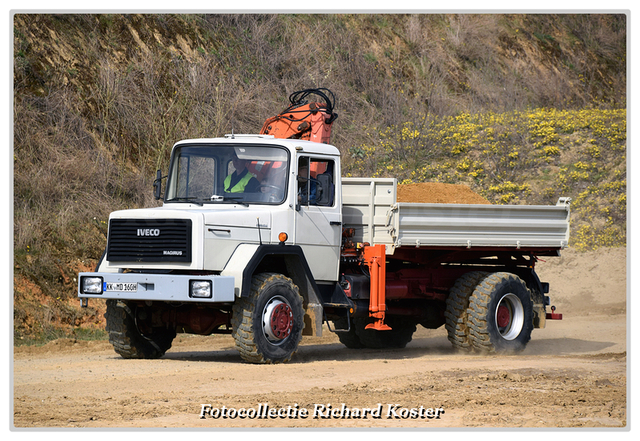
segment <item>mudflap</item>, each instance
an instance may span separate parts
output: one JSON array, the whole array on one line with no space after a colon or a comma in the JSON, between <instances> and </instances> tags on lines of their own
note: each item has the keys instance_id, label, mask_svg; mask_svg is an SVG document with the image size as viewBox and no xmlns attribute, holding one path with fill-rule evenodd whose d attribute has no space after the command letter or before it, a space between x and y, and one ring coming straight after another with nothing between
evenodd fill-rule
<instances>
[{"instance_id":1,"label":"mudflap","mask_svg":"<svg viewBox=\"0 0 640 441\"><path fill-rule=\"evenodd\" d=\"M323 311L323 305L316 303L308 303L305 310L304 319L304 327L301 335L308 336L315 336L322 337Z\"/></svg>"}]
</instances>

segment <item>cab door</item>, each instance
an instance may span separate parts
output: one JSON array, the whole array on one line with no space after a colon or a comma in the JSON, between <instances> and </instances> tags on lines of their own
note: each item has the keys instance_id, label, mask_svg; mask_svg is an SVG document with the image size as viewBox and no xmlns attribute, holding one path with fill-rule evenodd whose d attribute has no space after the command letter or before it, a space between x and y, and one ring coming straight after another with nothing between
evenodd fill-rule
<instances>
[{"instance_id":1,"label":"cab door","mask_svg":"<svg viewBox=\"0 0 640 441\"><path fill-rule=\"evenodd\" d=\"M338 281L342 228L341 201L340 192L335 190L339 187L339 178L334 171L339 169L338 158L317 157L311 156L299 156L297 167L297 199L295 219L295 243L301 247L316 281Z\"/></svg>"}]
</instances>

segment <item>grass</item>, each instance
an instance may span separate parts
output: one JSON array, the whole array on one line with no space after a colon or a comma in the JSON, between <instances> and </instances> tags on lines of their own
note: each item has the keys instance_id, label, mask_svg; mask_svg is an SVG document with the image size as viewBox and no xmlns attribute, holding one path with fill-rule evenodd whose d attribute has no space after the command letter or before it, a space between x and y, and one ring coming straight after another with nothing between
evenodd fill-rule
<instances>
[{"instance_id":1,"label":"grass","mask_svg":"<svg viewBox=\"0 0 640 441\"><path fill-rule=\"evenodd\" d=\"M42 346L52 341L59 339L68 339L80 341L95 341L108 339L108 333L102 329L89 329L80 327L74 328L53 328L48 331L34 332L26 334L14 333L14 346L18 347L23 346Z\"/></svg>"}]
</instances>

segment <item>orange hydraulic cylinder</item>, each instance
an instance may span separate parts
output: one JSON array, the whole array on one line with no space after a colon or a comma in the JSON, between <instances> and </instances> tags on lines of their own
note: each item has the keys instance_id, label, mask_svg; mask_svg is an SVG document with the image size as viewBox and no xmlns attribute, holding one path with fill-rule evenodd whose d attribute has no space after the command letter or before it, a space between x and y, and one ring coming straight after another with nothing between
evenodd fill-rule
<instances>
[{"instance_id":1,"label":"orange hydraulic cylinder","mask_svg":"<svg viewBox=\"0 0 640 441\"><path fill-rule=\"evenodd\" d=\"M370 299L369 316L375 319L372 323L368 324L364 329L385 330L392 329L384 323L386 313L385 294L386 264L386 250L385 245L374 245L364 247L364 254L365 264L368 266L370 274Z\"/></svg>"}]
</instances>

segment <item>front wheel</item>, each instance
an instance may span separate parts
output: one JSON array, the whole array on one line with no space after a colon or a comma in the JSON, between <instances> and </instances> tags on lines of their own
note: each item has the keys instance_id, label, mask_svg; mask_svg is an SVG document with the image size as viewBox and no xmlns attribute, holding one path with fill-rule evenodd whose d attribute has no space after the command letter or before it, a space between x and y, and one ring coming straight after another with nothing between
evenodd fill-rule
<instances>
[{"instance_id":1,"label":"front wheel","mask_svg":"<svg viewBox=\"0 0 640 441\"><path fill-rule=\"evenodd\" d=\"M162 357L171 346L176 334L175 329L164 327L151 327L147 322L148 315L144 310L127 301L109 299L105 302L107 307L105 315L107 332L109 336L109 340L118 354L127 359L154 359Z\"/></svg>"},{"instance_id":2,"label":"front wheel","mask_svg":"<svg viewBox=\"0 0 640 441\"><path fill-rule=\"evenodd\" d=\"M533 307L531 297L531 293L522 279L514 274L503 272L499 272L486 277L476 288L470 297L468 312L469 340L475 349L485 352L518 352L523 350L530 339L533 328Z\"/></svg>"},{"instance_id":3,"label":"front wheel","mask_svg":"<svg viewBox=\"0 0 640 441\"><path fill-rule=\"evenodd\" d=\"M249 297L237 299L233 307L232 332L235 342L236 348L244 360L253 363L277 363L289 361L297 349L302 336L304 312L298 288L290 279L280 274L270 273L264 273L254 276Z\"/></svg>"}]
</instances>

